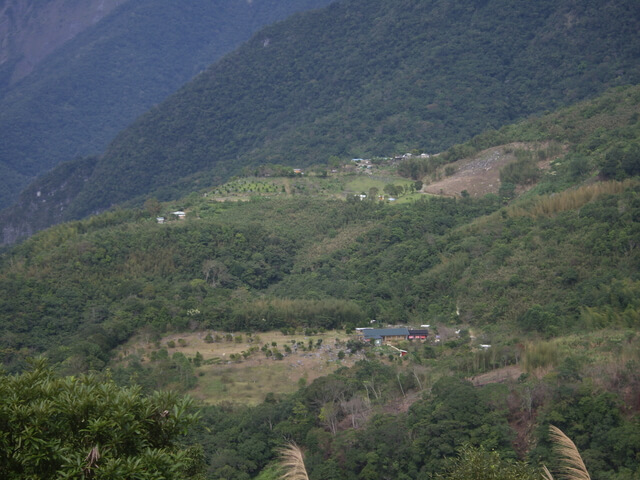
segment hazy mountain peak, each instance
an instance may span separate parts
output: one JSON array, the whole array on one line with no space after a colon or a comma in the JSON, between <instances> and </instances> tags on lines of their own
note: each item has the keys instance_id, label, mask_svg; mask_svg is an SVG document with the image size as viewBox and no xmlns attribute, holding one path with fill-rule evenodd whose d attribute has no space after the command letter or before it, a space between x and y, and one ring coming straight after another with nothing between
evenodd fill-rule
<instances>
[{"instance_id":1,"label":"hazy mountain peak","mask_svg":"<svg viewBox=\"0 0 640 480\"><path fill-rule=\"evenodd\" d=\"M129 0L84 0L80 2L73 0L50 0L46 1L24 0L9 0L0 5L0 67L6 68L4 75L9 84L13 84L27 75L45 58L62 45L90 26L98 22L116 7Z\"/></svg>"}]
</instances>

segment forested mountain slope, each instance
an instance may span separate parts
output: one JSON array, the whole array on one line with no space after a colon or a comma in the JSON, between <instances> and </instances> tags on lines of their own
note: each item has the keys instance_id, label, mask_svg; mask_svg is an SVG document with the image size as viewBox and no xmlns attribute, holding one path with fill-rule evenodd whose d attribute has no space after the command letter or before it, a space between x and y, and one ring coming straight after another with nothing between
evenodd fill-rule
<instances>
[{"instance_id":1,"label":"forested mountain slope","mask_svg":"<svg viewBox=\"0 0 640 480\"><path fill-rule=\"evenodd\" d=\"M188 309L199 309L202 324L227 329L279 328L298 318L330 327L374 318L388 323L462 320L470 325L505 324L549 334L571 330L590 322L635 325L638 306L633 293L638 289L638 184L631 179L640 173L639 87L614 90L598 99L554 114L488 133L425 162L454 160L461 154L499 142L525 142L536 157L514 165L526 172L556 144L563 145L546 172L539 171L535 186L510 206L504 207L514 191L501 188L501 197L492 194L482 198L424 198L412 204L398 205L369 201L341 200L317 193L330 178L318 177L315 191L306 186L281 196L237 203L214 201L215 196L194 194L171 206L147 202L146 210L119 210L45 231L3 254L0 281L2 296L2 340L7 360L22 350L37 351L69 343L56 355L77 356L102 365L111 348L145 325L161 330L189 324ZM188 220L158 225L154 216L179 209L188 209ZM592 175L598 172L607 182L596 182ZM289 317L299 307L307 314ZM610 303L614 290L622 301ZM577 190L564 190L587 181ZM278 307L277 299L291 299Z\"/></svg>"},{"instance_id":2,"label":"forested mountain slope","mask_svg":"<svg viewBox=\"0 0 640 480\"><path fill-rule=\"evenodd\" d=\"M306 332L378 324L431 325L428 341L398 344L408 355L355 341L339 342L326 332L325 345L299 342L304 355L316 358L332 351L337 371L307 383L303 376L294 395L267 394L257 407L233 404L242 400L229 395L225 404L202 408L201 424L191 433L190 471L210 480L279 479L275 461L285 438L303 446L310 478L347 479L456 479L466 470L510 479L542 479L542 464L556 471L548 424L557 425L573 438L593 478L625 480L639 477L640 365L638 334L640 315L640 87L616 88L597 98L554 113L484 133L437 156L404 160L394 168L411 179L394 175L390 164L375 164L392 184L417 185L456 175L455 162L491 149L511 150L512 162L501 168L499 195L421 198L409 203L378 201L370 169L357 173L350 162L333 173L321 168L307 170L305 176L275 177L276 166L257 169L272 176L238 178L226 185L201 190L173 203L145 202L144 209L120 209L45 230L0 255L0 352L5 369L23 372L26 358L44 350L57 368L69 374L109 369L90 381L116 393L115 382L152 389L167 386L184 390L204 383L225 393L248 356L259 357L268 370L301 368L282 354L292 344L260 343L262 331ZM0 443L0 453L34 468L27 455L43 451L40 442L30 442L25 454L15 455L15 445L27 434L61 447L49 435L65 418L41 414L60 400L44 384L69 385L87 378L79 375L63 380L39 369L14 378L0 375L6 394L4 416L9 434ZM242 335L256 341L252 350L205 365L200 352L175 349L166 335L205 338L206 332L223 333L235 345ZM28 408L41 420L26 434L14 414ZM92 424L93 432L122 432L117 413L112 421ZM181 411L159 409L159 425L181 418ZM87 406L90 387L72 399ZM335 188L350 184L346 197L336 199ZM359 359L342 366L339 352ZM227 201L242 189L246 201ZM212 380L212 368L219 367L220 383ZM85 423L74 422L86 440ZM49 381L34 384L31 378L44 376ZM515 373L511 380L501 376L506 369ZM22 466L6 462L9 472ZM125 345L138 332L139 342ZM210 335L212 349L222 349Z\"/></svg>"},{"instance_id":3,"label":"forested mountain slope","mask_svg":"<svg viewBox=\"0 0 640 480\"><path fill-rule=\"evenodd\" d=\"M118 136L96 163L80 192L70 192L71 203L35 201L34 188L20 201L47 212L41 216L51 222L79 218L152 191L162 198L174 197L199 182L222 181L245 166L268 162L304 165L334 156L365 156L403 152L416 147L434 153L483 131L593 95L612 85L639 81L640 39L640 5L633 0L588 2L558 1L517 2L421 1L345 0L263 30L248 43L218 63L157 108L151 110ZM55 196L56 189L43 194Z\"/></svg>"},{"instance_id":4,"label":"forested mountain slope","mask_svg":"<svg viewBox=\"0 0 640 480\"><path fill-rule=\"evenodd\" d=\"M86 28L39 63L34 71L20 81L11 85L5 83L0 94L0 203L4 208L15 199L27 182L50 169L61 161L102 151L118 132L151 106L160 102L203 69L250 37L258 28L282 19L295 12L326 5L330 0L256 0L252 1L198 0L181 3L163 0L125 1L95 24ZM50 1L35 6L13 1L7 8L7 24L21 13L35 17L35 31L25 30L7 33L6 44L23 43L34 49L55 33L65 35L82 22L73 18L86 8ZM7 62L0 72L10 76L12 66L23 57L12 57L15 62ZM38 38L17 38L21 34ZM58 22L59 14L67 18Z\"/></svg>"}]
</instances>

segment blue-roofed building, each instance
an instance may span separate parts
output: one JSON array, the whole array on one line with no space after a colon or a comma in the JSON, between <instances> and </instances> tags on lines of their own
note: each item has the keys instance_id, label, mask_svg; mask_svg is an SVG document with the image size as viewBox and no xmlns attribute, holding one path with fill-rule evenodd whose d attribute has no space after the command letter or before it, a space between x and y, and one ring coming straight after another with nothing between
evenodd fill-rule
<instances>
[{"instance_id":1,"label":"blue-roofed building","mask_svg":"<svg viewBox=\"0 0 640 480\"><path fill-rule=\"evenodd\" d=\"M370 328L360 330L361 333L365 341L371 341L377 345L394 343L400 341L407 340L409 333L408 329L404 326L399 328L376 329Z\"/></svg>"}]
</instances>

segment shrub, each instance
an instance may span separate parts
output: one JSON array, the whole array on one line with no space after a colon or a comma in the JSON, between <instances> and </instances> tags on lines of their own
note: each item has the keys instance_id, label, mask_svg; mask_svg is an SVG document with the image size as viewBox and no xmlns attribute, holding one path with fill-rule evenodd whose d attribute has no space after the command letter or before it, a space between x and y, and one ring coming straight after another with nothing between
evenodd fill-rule
<instances>
[{"instance_id":1,"label":"shrub","mask_svg":"<svg viewBox=\"0 0 640 480\"><path fill-rule=\"evenodd\" d=\"M192 460L186 451L178 449L176 439L186 428L197 420L197 415L187 413L192 402L173 393L156 393L151 396L143 396L138 387L124 388L117 386L112 380L94 375L59 377L42 361L36 361L29 371L17 376L0 376L0 423L2 430L0 441L0 478L134 478L142 480L159 478L172 479L193 478L185 473L187 466Z\"/></svg>"}]
</instances>

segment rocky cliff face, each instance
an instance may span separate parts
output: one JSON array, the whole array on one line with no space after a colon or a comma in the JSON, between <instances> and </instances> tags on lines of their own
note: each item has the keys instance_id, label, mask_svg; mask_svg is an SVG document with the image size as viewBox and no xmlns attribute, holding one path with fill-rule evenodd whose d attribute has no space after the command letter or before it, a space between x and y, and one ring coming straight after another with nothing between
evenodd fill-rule
<instances>
[{"instance_id":1,"label":"rocky cliff face","mask_svg":"<svg viewBox=\"0 0 640 480\"><path fill-rule=\"evenodd\" d=\"M96 23L118 6L129 0L5 0L0 2L0 66L4 71L5 84L12 84L29 74L41 60L88 27Z\"/></svg>"}]
</instances>

